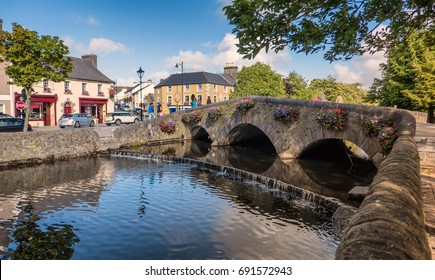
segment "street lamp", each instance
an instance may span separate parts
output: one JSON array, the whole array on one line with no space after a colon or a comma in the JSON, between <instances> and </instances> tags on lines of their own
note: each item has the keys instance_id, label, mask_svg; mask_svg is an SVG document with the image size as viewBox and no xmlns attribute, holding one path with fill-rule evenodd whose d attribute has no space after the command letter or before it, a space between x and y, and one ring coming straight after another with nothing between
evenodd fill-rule
<instances>
[{"instance_id":1,"label":"street lamp","mask_svg":"<svg viewBox=\"0 0 435 280\"><path fill-rule=\"evenodd\" d=\"M182 94L182 105L184 109L184 85L183 81L184 67L184 63L182 62L180 63L176 63L175 67L177 68L181 66L181 78Z\"/></svg>"},{"instance_id":2,"label":"street lamp","mask_svg":"<svg viewBox=\"0 0 435 280\"><path fill-rule=\"evenodd\" d=\"M145 71L140 67L138 71L137 72L138 75L140 79L140 99L139 103L140 107L141 121L143 121L143 115L142 102L143 104L142 99L142 78L144 74Z\"/></svg>"}]
</instances>

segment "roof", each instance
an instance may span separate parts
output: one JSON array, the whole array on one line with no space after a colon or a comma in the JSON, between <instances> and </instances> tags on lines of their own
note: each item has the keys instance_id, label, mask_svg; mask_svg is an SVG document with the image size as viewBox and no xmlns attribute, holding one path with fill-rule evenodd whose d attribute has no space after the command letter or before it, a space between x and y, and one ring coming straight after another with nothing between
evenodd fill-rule
<instances>
[{"instance_id":1,"label":"roof","mask_svg":"<svg viewBox=\"0 0 435 280\"><path fill-rule=\"evenodd\" d=\"M173 74L166 79L161 82L154 87L170 86L188 84L202 84L206 83L223 85L230 86L234 86L234 84L221 74L217 74L206 72L190 72L186 73L178 74Z\"/></svg>"},{"instance_id":2,"label":"roof","mask_svg":"<svg viewBox=\"0 0 435 280\"><path fill-rule=\"evenodd\" d=\"M79 58L71 57L71 62L73 66L73 71L68 74L68 78L73 79L85 80L103 82L114 83L114 81L109 78L96 68L92 64L89 60Z\"/></svg>"}]
</instances>

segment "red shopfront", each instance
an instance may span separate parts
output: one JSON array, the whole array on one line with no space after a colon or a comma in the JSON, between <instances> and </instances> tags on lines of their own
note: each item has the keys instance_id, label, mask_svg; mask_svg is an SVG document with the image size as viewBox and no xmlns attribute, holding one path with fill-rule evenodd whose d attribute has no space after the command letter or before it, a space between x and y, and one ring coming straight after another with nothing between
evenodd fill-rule
<instances>
[{"instance_id":1,"label":"red shopfront","mask_svg":"<svg viewBox=\"0 0 435 280\"><path fill-rule=\"evenodd\" d=\"M80 113L83 113L88 114L93 116L93 117L98 119L98 123L104 123L104 119L105 113L107 110L107 103L108 99L88 98L79 98L79 101Z\"/></svg>"},{"instance_id":2,"label":"red shopfront","mask_svg":"<svg viewBox=\"0 0 435 280\"><path fill-rule=\"evenodd\" d=\"M57 126L57 112L56 108L57 100L57 94L53 95L45 95L33 94L30 100L30 108L31 108L29 120L33 126L50 126ZM16 108L15 116L19 117L24 118L25 110L17 110ZM15 93L15 104L21 100L22 95L16 92Z\"/></svg>"}]
</instances>

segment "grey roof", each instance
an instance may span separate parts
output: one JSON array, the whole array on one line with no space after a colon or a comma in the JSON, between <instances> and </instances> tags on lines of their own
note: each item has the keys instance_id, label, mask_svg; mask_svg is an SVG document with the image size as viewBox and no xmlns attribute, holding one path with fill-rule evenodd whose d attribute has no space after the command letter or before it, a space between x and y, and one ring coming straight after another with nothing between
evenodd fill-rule
<instances>
[{"instance_id":1,"label":"grey roof","mask_svg":"<svg viewBox=\"0 0 435 280\"><path fill-rule=\"evenodd\" d=\"M223 85L230 86L234 86L234 83L232 83L221 74L217 74L206 72L187 72L189 73L177 74L173 74L154 87L157 87L178 85L189 84L202 84L206 83Z\"/></svg>"},{"instance_id":2,"label":"grey roof","mask_svg":"<svg viewBox=\"0 0 435 280\"><path fill-rule=\"evenodd\" d=\"M68 74L68 78L73 79L85 80L103 82L113 83L115 82L106 76L100 71L95 67L93 66L91 62L85 59L71 57L70 56L73 67L73 71Z\"/></svg>"}]
</instances>

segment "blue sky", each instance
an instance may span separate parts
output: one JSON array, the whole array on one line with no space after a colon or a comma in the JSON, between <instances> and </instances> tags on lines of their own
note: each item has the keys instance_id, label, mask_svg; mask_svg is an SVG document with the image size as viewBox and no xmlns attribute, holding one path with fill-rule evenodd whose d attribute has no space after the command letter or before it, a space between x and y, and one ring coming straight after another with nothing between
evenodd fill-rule
<instances>
[{"instance_id":1,"label":"blue sky","mask_svg":"<svg viewBox=\"0 0 435 280\"><path fill-rule=\"evenodd\" d=\"M277 54L261 52L254 60L243 60L235 46L237 42L231 26L222 11L222 7L230 3L230 0L145 0L141 1L65 0L42 0L38 1L22 0L2 1L0 15L3 20L3 30L12 31L12 23L16 22L24 27L37 32L41 35L57 36L64 40L70 50L70 55L76 57L92 53L98 55L98 68L111 79L116 80L119 85L130 86L139 81L136 72L141 67L145 71L144 80L150 79L157 84L160 79L181 71L173 66L178 62L184 62L184 72L204 71L221 74L226 63L233 63L241 68L259 61L269 64L276 72L285 75L294 70L308 80L315 78L325 78L330 75L343 82L361 82L367 87L371 85L374 77L379 77L378 64L384 61L382 54L366 55L345 62L341 61L332 63L323 60L322 53L312 55L298 54L286 50Z\"/></svg>"}]
</instances>

